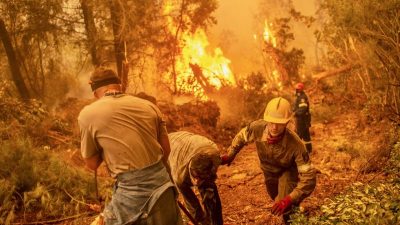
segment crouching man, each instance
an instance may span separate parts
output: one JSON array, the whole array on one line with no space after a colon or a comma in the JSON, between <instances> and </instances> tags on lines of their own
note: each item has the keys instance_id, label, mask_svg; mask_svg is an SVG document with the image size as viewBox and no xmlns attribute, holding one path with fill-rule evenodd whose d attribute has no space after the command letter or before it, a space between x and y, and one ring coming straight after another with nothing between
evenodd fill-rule
<instances>
[{"instance_id":1,"label":"crouching man","mask_svg":"<svg viewBox=\"0 0 400 225\"><path fill-rule=\"evenodd\" d=\"M193 218L200 224L222 225L223 223L221 203L215 181L217 177L216 173L221 161L218 148L215 143L205 137L184 131L180 131L169 134L169 138L171 146L171 152L169 156L169 162L171 169L171 175L179 191L184 198L185 204ZM197 187L201 196L201 204L191 187Z\"/></svg>"},{"instance_id":2,"label":"crouching man","mask_svg":"<svg viewBox=\"0 0 400 225\"><path fill-rule=\"evenodd\" d=\"M274 215L282 215L286 225L288 222L292 207L300 204L300 202L311 194L315 188L316 184L316 173L312 166L307 150L299 137L292 131L286 128L289 121L292 117L291 113L290 104L286 99L279 97L273 99L267 104L264 115L264 119L251 122L248 126L244 128L236 135L229 148L228 154L222 156L222 164L230 164L238 153L245 145L255 142L261 169L264 173L265 183L268 195L275 201L271 211Z\"/></svg>"}]
</instances>

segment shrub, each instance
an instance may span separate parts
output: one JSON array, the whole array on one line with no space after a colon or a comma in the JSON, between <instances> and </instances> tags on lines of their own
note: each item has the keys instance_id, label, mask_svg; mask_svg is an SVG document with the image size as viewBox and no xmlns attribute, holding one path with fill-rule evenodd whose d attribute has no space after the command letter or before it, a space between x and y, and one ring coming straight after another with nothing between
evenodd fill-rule
<instances>
[{"instance_id":1,"label":"shrub","mask_svg":"<svg viewBox=\"0 0 400 225\"><path fill-rule=\"evenodd\" d=\"M291 217L293 225L307 224L311 225L318 224L380 224L384 225L399 224L400 220L400 142L400 129L393 130L391 140L394 142L389 161L386 167L386 171L389 177L386 181L378 183L367 184L361 183L354 183L346 192L331 199L326 199L324 204L320 208L319 215L309 217L299 211L295 212Z\"/></svg>"},{"instance_id":2,"label":"shrub","mask_svg":"<svg viewBox=\"0 0 400 225\"><path fill-rule=\"evenodd\" d=\"M392 148L388 165L385 169L388 173L395 177L395 178L400 184L400 128L398 128L392 133L392 137L394 144Z\"/></svg>"},{"instance_id":3,"label":"shrub","mask_svg":"<svg viewBox=\"0 0 400 225\"><path fill-rule=\"evenodd\" d=\"M316 104L311 110L311 111L313 122L319 122L328 123L332 122L332 121L334 117L337 113L337 106L332 105L328 105Z\"/></svg>"},{"instance_id":4,"label":"shrub","mask_svg":"<svg viewBox=\"0 0 400 225\"><path fill-rule=\"evenodd\" d=\"M26 213L34 213L29 219L38 220L46 218L58 218L69 215L80 213L87 210L84 205L76 201L72 200L68 194L73 195L74 199L84 202L86 200L91 201L95 201L95 188L93 176L81 169L75 168L61 160L59 157L45 149L39 149L33 147L30 140L24 139L19 139L15 140L0 141L0 162L2 166L0 170L0 225L10 221L14 215L19 215L23 212ZM101 186L100 190L105 189L109 182L100 182ZM108 196L110 193L102 191L101 193Z\"/></svg>"},{"instance_id":5,"label":"shrub","mask_svg":"<svg viewBox=\"0 0 400 225\"><path fill-rule=\"evenodd\" d=\"M19 136L27 134L32 135L37 132L40 127L41 122L49 115L45 108L42 102L34 99L24 102L17 98L8 95L8 84L3 82L4 83L0 83L0 139L11 139L16 138Z\"/></svg>"},{"instance_id":6,"label":"shrub","mask_svg":"<svg viewBox=\"0 0 400 225\"><path fill-rule=\"evenodd\" d=\"M308 218L304 215L298 212L292 216L292 225L301 224L380 224L384 225L397 224L400 222L400 184L398 183L389 182L384 184L371 184L355 183L345 194L339 195L332 199L328 200L328 202L321 206L321 215L314 217Z\"/></svg>"}]
</instances>

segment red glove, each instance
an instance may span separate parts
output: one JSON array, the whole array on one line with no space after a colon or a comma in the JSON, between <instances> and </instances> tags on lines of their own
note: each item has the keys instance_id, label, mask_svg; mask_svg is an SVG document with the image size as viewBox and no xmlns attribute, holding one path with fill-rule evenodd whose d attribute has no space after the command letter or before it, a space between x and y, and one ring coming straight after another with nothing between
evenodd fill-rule
<instances>
[{"instance_id":1,"label":"red glove","mask_svg":"<svg viewBox=\"0 0 400 225\"><path fill-rule=\"evenodd\" d=\"M271 210L272 214L277 215L281 215L289 209L292 204L292 200L290 196L288 195L281 200L277 202L273 205Z\"/></svg>"},{"instance_id":2,"label":"red glove","mask_svg":"<svg viewBox=\"0 0 400 225\"><path fill-rule=\"evenodd\" d=\"M220 156L221 160L221 165L225 165L227 164L229 166L233 160L233 157L231 157L227 154L224 154Z\"/></svg>"}]
</instances>

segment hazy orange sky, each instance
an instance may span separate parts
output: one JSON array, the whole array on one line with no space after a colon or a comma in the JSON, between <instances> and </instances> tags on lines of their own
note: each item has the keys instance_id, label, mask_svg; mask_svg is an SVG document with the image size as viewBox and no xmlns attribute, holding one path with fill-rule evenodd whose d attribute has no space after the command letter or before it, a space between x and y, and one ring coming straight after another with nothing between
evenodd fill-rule
<instances>
[{"instance_id":1,"label":"hazy orange sky","mask_svg":"<svg viewBox=\"0 0 400 225\"><path fill-rule=\"evenodd\" d=\"M215 13L218 23L211 29L210 36L210 41L213 46L220 46L224 52L225 56L231 60L231 67L236 76L242 76L247 75L253 71L262 71L261 60L261 45L254 40L254 34L261 34L260 23L263 23L264 18L256 18L260 11L259 9L261 1L268 1L266 0L219 0L219 7ZM313 35L314 29L307 29L304 25L295 23L293 27L296 39L293 43L293 47L301 48L306 52L307 63L315 63L315 40ZM296 10L307 16L313 15L316 10L314 0L292 0Z\"/></svg>"}]
</instances>

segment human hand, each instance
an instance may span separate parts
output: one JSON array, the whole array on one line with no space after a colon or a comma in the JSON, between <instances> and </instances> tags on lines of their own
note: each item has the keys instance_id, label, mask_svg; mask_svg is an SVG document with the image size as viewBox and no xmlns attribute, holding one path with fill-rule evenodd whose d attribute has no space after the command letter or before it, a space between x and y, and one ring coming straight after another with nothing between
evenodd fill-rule
<instances>
[{"instance_id":1,"label":"human hand","mask_svg":"<svg viewBox=\"0 0 400 225\"><path fill-rule=\"evenodd\" d=\"M277 215L281 215L289 209L293 202L292 201L291 197L288 195L281 200L277 202L272 206L271 210L272 214Z\"/></svg>"},{"instance_id":2,"label":"human hand","mask_svg":"<svg viewBox=\"0 0 400 225\"><path fill-rule=\"evenodd\" d=\"M89 209L95 212L96 212L100 213L102 209L101 205L97 204L88 204Z\"/></svg>"},{"instance_id":3,"label":"human hand","mask_svg":"<svg viewBox=\"0 0 400 225\"><path fill-rule=\"evenodd\" d=\"M224 154L220 156L221 161L221 165L226 165L230 166L231 162L233 161L233 157L231 157L227 154Z\"/></svg>"}]
</instances>

